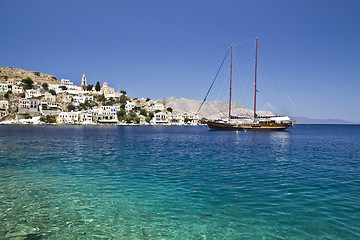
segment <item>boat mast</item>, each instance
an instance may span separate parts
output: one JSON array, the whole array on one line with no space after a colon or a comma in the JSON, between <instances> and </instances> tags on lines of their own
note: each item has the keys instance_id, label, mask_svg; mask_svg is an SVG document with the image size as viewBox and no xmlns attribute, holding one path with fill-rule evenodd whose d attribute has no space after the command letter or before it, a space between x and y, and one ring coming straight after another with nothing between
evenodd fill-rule
<instances>
[{"instance_id":1,"label":"boat mast","mask_svg":"<svg viewBox=\"0 0 360 240\"><path fill-rule=\"evenodd\" d=\"M256 103L257 87L257 58L258 42L258 36L256 39L256 49L255 64L255 82L254 87L255 85L254 98L254 123L256 118L257 117L256 112Z\"/></svg>"},{"instance_id":2,"label":"boat mast","mask_svg":"<svg viewBox=\"0 0 360 240\"><path fill-rule=\"evenodd\" d=\"M232 86L232 57L233 47L232 45L230 46L231 50L230 63L230 87L229 102L229 121L231 121L231 102Z\"/></svg>"}]
</instances>

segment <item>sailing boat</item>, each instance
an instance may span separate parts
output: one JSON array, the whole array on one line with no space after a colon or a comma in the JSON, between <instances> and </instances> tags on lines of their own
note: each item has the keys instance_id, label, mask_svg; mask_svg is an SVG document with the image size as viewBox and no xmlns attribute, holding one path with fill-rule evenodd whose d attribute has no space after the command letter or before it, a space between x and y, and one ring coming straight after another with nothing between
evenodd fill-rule
<instances>
[{"instance_id":1,"label":"sailing boat","mask_svg":"<svg viewBox=\"0 0 360 240\"><path fill-rule=\"evenodd\" d=\"M230 67L230 84L229 107L229 114L227 120L205 120L205 123L212 129L237 130L241 130L245 131L250 130L270 130L275 131L284 130L293 125L294 121L287 116L258 116L256 113L257 85L257 60L258 42L258 38L256 38L256 45L255 68L255 79L254 104L254 112L253 119L247 119L239 117L235 117L231 115L231 101L232 79L232 64L233 46L231 46Z\"/></svg>"}]
</instances>

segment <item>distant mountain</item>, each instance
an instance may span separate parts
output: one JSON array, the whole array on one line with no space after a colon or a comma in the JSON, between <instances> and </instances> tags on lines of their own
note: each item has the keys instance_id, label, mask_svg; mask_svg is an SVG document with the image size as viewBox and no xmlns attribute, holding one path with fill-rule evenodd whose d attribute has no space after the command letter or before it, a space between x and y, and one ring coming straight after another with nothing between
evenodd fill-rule
<instances>
[{"instance_id":1,"label":"distant mountain","mask_svg":"<svg viewBox=\"0 0 360 240\"><path fill-rule=\"evenodd\" d=\"M315 119L304 117L294 117L294 120L295 118L297 124L357 124L355 123L344 120L338 119Z\"/></svg>"},{"instance_id":2,"label":"distant mountain","mask_svg":"<svg viewBox=\"0 0 360 240\"><path fill-rule=\"evenodd\" d=\"M175 112L180 113L188 112L189 113L193 112L197 112L198 109L201 103L201 101L187 99L181 98L170 97L165 99L155 99L154 101L162 103L167 107L171 107ZM199 112L199 116L200 118L204 117L208 119L220 119L228 117L228 111L229 107L227 102L217 101L211 101L209 102L205 102ZM231 106L232 108L232 115L236 116L251 117L253 116L253 111L233 102ZM268 111L262 111L260 110L256 112L259 115L275 115Z\"/></svg>"}]
</instances>

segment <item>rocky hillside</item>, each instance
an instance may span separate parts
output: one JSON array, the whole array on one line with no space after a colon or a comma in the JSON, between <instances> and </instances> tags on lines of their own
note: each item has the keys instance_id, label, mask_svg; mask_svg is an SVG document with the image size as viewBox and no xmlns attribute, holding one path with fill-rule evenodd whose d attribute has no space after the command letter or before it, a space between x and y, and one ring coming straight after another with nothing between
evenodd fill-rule
<instances>
[{"instance_id":1,"label":"rocky hillside","mask_svg":"<svg viewBox=\"0 0 360 240\"><path fill-rule=\"evenodd\" d=\"M205 102L202 107L199 113L199 118L205 117L208 119L217 119L226 118L228 113L228 103L220 101L212 101L208 102ZM158 99L154 101L160 102L171 108L178 113L197 111L201 103L201 101L180 98L171 97L166 99ZM242 106L236 103L232 103L232 115L234 116L253 117L253 111ZM257 111L257 115L275 115L268 111L261 111Z\"/></svg>"},{"instance_id":2,"label":"rocky hillside","mask_svg":"<svg viewBox=\"0 0 360 240\"><path fill-rule=\"evenodd\" d=\"M51 75L38 72L25 70L17 68L9 67L0 67L0 81L3 81L8 79L19 80L24 79L28 77L32 79L34 82L38 82L52 84L60 84L60 81L57 80L57 78Z\"/></svg>"}]
</instances>

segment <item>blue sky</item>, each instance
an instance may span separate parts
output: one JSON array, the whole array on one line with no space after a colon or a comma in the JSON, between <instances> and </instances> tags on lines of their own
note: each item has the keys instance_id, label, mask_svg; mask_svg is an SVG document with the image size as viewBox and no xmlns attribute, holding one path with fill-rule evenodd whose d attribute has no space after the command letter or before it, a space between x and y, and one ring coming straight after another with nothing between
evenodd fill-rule
<instances>
[{"instance_id":1,"label":"blue sky","mask_svg":"<svg viewBox=\"0 0 360 240\"><path fill-rule=\"evenodd\" d=\"M9 66L51 74L59 78L68 78L79 85L84 72L90 84L107 81L112 87L123 89L132 97L166 98L171 96L202 100L229 46L259 37L259 101L258 108L271 110L298 116L317 118L336 118L360 122L360 58L359 1L331 1L325 0L295 1L119 1L11 1L1 0L0 5L1 10L0 19L1 34L0 41L0 66ZM235 47L237 63L234 67L234 100L247 107L252 107L254 41ZM226 78L228 66L227 60L208 100L218 99L227 101Z\"/></svg>"}]
</instances>

